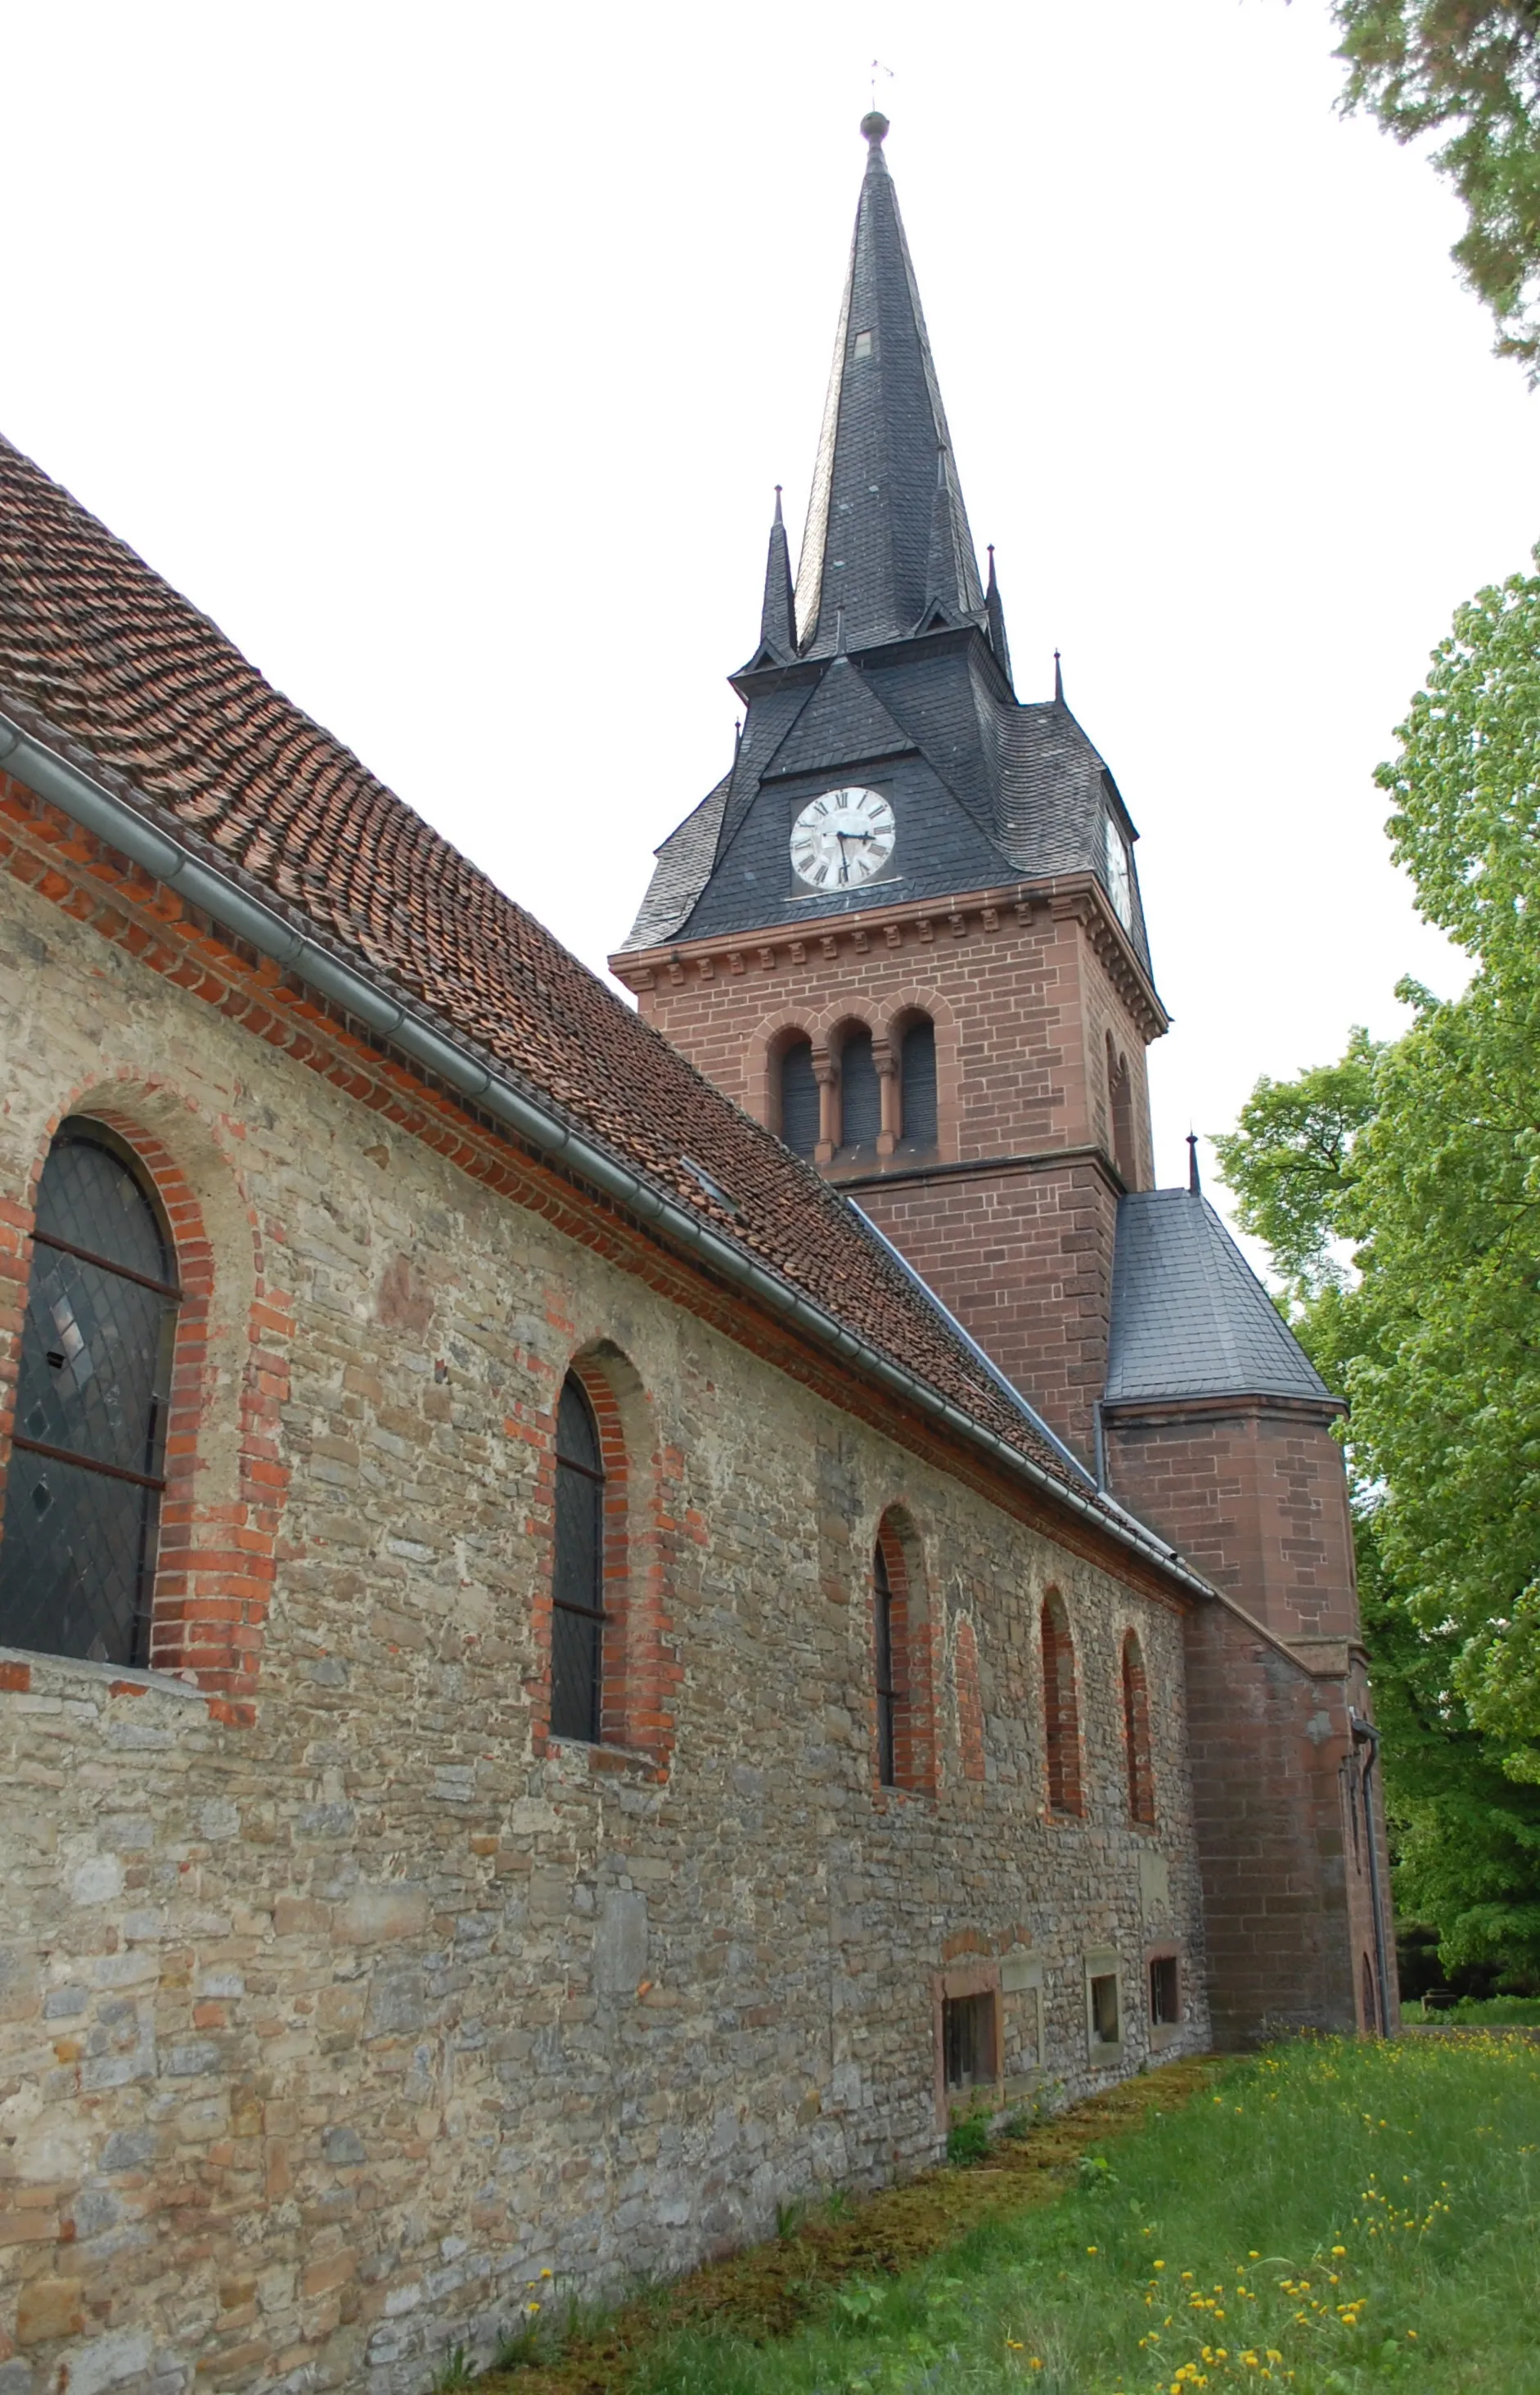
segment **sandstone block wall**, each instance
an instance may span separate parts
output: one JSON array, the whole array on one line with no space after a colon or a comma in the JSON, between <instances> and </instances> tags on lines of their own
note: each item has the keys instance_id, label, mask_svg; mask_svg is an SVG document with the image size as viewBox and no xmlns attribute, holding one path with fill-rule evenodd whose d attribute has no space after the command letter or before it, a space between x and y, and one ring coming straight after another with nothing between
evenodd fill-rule
<instances>
[{"instance_id":1,"label":"sandstone block wall","mask_svg":"<svg viewBox=\"0 0 1540 2395\"><path fill-rule=\"evenodd\" d=\"M0 1215L22 1268L32 1185L53 1123L100 1104L160 1142L194 1196L208 1250L206 1337L189 1533L226 1529L242 1594L223 1600L239 1689L13 1653L0 1656L0 2395L128 2388L358 2387L417 2395L460 2337L484 2353L537 2270L578 2288L685 2264L772 2225L776 2202L818 2185L878 2183L938 2150L937 2014L950 1973L996 1992L1005 2073L1078 2092L1145 2058L1147 1948L1175 1943L1188 1981L1182 2044L1205 2044L1198 1863L1187 1762L1181 1620L792 1380L608 1258L435 1154L357 1098L221 1014L196 971L177 981L138 936L104 937L36 890L6 883L0 922ZM563 1374L577 1356L612 1386L628 1449L627 1522L644 1602L649 1717L627 1747L561 1746L540 1734L552 1414ZM884 1514L901 1526L911 1619L932 1661L936 1794L876 1788L868 1558ZM1045 1818L1038 1608L1048 1584L1062 1591L1076 1646L1085 1819ZM1148 1677L1158 1821L1130 1825L1118 1670L1127 1627L1137 1626ZM1115 1954L1124 1994L1122 2044L1093 2055L1084 2005L1087 1952Z\"/></svg>"}]
</instances>

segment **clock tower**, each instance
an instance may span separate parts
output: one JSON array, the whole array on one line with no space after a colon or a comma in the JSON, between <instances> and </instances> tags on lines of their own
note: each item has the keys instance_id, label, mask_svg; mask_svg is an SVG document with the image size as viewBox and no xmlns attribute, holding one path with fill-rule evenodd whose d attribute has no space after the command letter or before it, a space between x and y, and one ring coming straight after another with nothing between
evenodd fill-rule
<instances>
[{"instance_id":1,"label":"clock tower","mask_svg":"<svg viewBox=\"0 0 1540 2395\"><path fill-rule=\"evenodd\" d=\"M648 1018L721 1087L844 1186L1061 1437L1089 1465L1096 1449L1095 1406L1106 1383L1119 1198L1152 1181L1144 1052L1167 1025L1151 972L1134 853L1136 831L1111 773L1068 706L1058 673L1051 698L1017 699L992 554L982 578L884 147L887 121L873 113L861 127L870 146L796 583L777 494L757 647L731 680L747 710L733 767L664 845L637 923L613 965Z\"/></svg>"}]
</instances>

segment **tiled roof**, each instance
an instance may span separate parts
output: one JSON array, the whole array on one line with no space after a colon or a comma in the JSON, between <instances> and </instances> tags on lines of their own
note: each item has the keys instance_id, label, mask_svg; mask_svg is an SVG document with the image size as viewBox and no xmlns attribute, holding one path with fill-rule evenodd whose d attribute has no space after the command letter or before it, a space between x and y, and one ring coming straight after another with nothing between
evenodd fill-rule
<instances>
[{"instance_id":1,"label":"tiled roof","mask_svg":"<svg viewBox=\"0 0 1540 2395\"><path fill-rule=\"evenodd\" d=\"M12 446L0 440L0 699L80 748L216 863L239 870L315 934L418 1003L620 1160L1058 1480L1077 1487L1059 1460L815 1170L736 1107L544 930L370 774L348 749L274 690L218 629ZM694 1159L738 1205L737 1214L714 1204L685 1160Z\"/></svg>"},{"instance_id":2,"label":"tiled roof","mask_svg":"<svg viewBox=\"0 0 1540 2395\"><path fill-rule=\"evenodd\" d=\"M1119 1204L1106 1398L1108 1403L1254 1395L1326 1401L1330 1394L1215 1211L1202 1196L1182 1188L1130 1193Z\"/></svg>"}]
</instances>

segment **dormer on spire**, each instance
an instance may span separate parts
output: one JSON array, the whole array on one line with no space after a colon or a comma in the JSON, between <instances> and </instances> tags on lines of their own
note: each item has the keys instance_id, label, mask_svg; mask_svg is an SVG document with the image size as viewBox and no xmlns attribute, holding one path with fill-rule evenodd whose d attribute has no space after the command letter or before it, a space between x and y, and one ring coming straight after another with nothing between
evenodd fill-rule
<instances>
[{"instance_id":1,"label":"dormer on spire","mask_svg":"<svg viewBox=\"0 0 1540 2395\"><path fill-rule=\"evenodd\" d=\"M761 645L756 663L788 664L795 660L794 600L787 535L782 511L782 485L776 484L775 512L769 540L762 611Z\"/></svg>"},{"instance_id":2,"label":"dormer on spire","mask_svg":"<svg viewBox=\"0 0 1540 2395\"><path fill-rule=\"evenodd\" d=\"M949 622L981 621L984 597L915 278L883 147L889 122L874 109L861 123L869 147L796 588L798 643L803 655L824 658L834 652L837 621L843 609L845 644L853 653L909 637L938 605Z\"/></svg>"}]
</instances>

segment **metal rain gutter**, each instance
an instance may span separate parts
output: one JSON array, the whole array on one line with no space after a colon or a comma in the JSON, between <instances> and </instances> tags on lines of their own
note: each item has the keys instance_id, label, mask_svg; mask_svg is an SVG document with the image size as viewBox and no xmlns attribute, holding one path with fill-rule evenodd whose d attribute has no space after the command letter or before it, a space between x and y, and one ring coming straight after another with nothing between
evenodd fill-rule
<instances>
[{"instance_id":1,"label":"metal rain gutter","mask_svg":"<svg viewBox=\"0 0 1540 2395\"><path fill-rule=\"evenodd\" d=\"M79 768L0 712L0 761L14 777L272 959L301 978L536 1148L707 1263L710 1268L959 1436L1148 1562L1154 1562L1195 1594L1211 1597L1211 1588L1150 1535L1124 1527L843 1324L838 1319L601 1149L430 1022L288 921Z\"/></svg>"}]
</instances>

